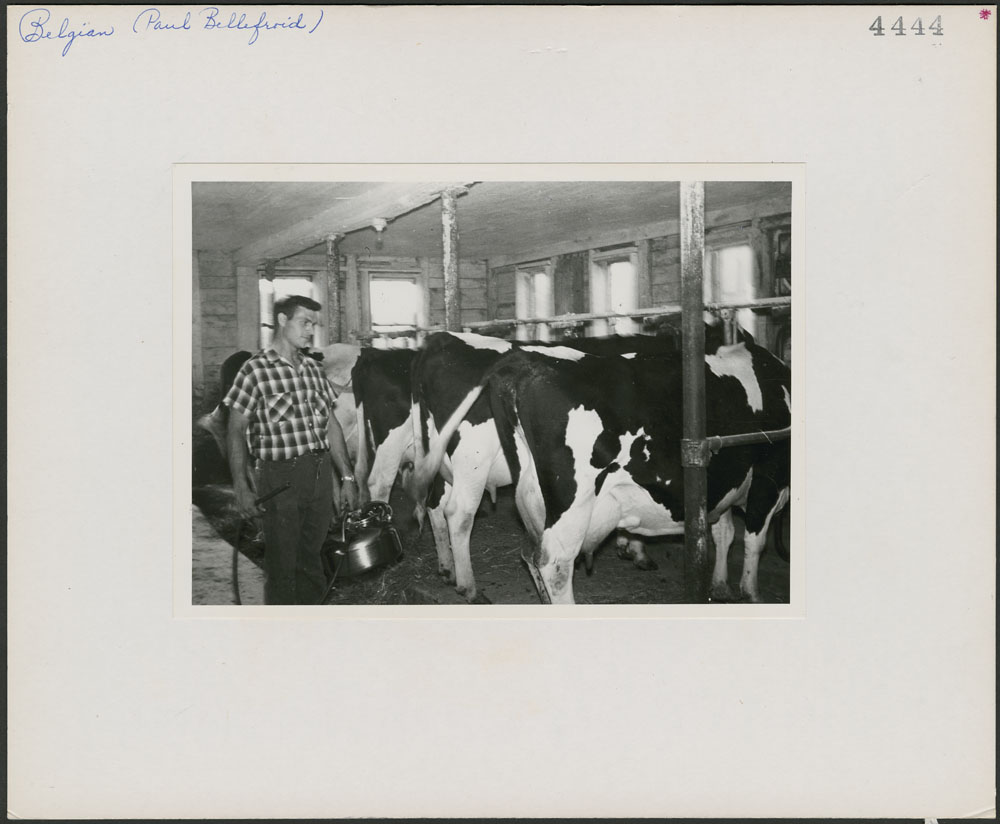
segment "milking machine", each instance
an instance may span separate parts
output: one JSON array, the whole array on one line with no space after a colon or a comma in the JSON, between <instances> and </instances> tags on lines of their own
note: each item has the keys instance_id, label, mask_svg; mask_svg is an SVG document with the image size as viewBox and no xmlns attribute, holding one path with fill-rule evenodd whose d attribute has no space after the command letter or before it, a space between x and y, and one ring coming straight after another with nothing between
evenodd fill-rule
<instances>
[{"instance_id":1,"label":"milking machine","mask_svg":"<svg viewBox=\"0 0 1000 824\"><path fill-rule=\"evenodd\" d=\"M319 603L323 603L329 596L338 577L352 578L377 568L390 565L398 561L403 555L402 541L392 523L393 511L387 502L373 501L361 508L347 513L340 520L339 537L336 533L336 527L332 528L322 549L321 553L329 581L327 589Z\"/></svg>"},{"instance_id":2,"label":"milking machine","mask_svg":"<svg viewBox=\"0 0 1000 824\"><path fill-rule=\"evenodd\" d=\"M328 598L338 578L352 578L377 568L395 563L402 557L403 552L401 539L392 524L393 511L387 502L373 501L361 508L348 512L332 524L321 550L321 557L327 586L317 605L322 605ZM244 521L240 526L234 545L233 558L233 583L235 603L241 605L238 574L238 558ZM286 491L292 485L286 484L254 500L258 506Z\"/></svg>"}]
</instances>

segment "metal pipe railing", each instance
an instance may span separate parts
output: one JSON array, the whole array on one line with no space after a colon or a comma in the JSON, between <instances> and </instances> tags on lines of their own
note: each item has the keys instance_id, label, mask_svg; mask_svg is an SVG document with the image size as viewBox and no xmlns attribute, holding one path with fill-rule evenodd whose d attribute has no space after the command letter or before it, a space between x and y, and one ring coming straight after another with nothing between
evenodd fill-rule
<instances>
[{"instance_id":1,"label":"metal pipe railing","mask_svg":"<svg viewBox=\"0 0 1000 824\"><path fill-rule=\"evenodd\" d=\"M705 440L710 451L714 453L725 447L767 442L768 443L789 438L791 434L791 426L781 429L722 436L708 436Z\"/></svg>"},{"instance_id":2,"label":"metal pipe railing","mask_svg":"<svg viewBox=\"0 0 1000 824\"><path fill-rule=\"evenodd\" d=\"M607 319L634 319L652 317L660 317L683 314L681 304L666 304L659 306L633 310L622 313L571 313L544 317L509 319L499 319L462 323L462 329L472 329L503 325L526 325L542 323L553 325L567 325ZM791 297L780 297L731 302L713 302L704 304L704 308L710 311L719 311L725 309L772 309L791 305Z\"/></svg>"},{"instance_id":3,"label":"metal pipe railing","mask_svg":"<svg viewBox=\"0 0 1000 824\"><path fill-rule=\"evenodd\" d=\"M660 306L634 310L623 313L570 313L559 315L535 318L508 318L466 322L461 324L461 328L466 331L486 328L510 326L530 325L542 323L557 327L577 325L597 320L630 319L650 318L680 315L682 311L680 304L665 304ZM704 309L715 312L727 309L773 309L791 305L791 297L779 297L733 302L713 302L704 304ZM369 339L379 337L386 337L390 338L408 336L418 333L429 333L445 331L445 327L440 324L425 326L414 326L409 329L383 332L366 332L357 334L358 339Z\"/></svg>"},{"instance_id":4,"label":"metal pipe railing","mask_svg":"<svg viewBox=\"0 0 1000 824\"><path fill-rule=\"evenodd\" d=\"M791 306L791 297L775 297L771 298L764 298L744 301L728 302L709 302L704 304L704 309L711 311L717 311L727 309L735 310L745 308L756 309L754 308L767 309Z\"/></svg>"}]
</instances>

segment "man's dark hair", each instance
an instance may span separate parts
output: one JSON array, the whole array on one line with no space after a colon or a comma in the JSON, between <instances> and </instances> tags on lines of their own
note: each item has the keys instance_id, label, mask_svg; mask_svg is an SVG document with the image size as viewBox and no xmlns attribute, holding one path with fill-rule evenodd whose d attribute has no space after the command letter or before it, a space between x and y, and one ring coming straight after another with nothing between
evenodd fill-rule
<instances>
[{"instance_id":1,"label":"man's dark hair","mask_svg":"<svg viewBox=\"0 0 1000 824\"><path fill-rule=\"evenodd\" d=\"M319 311L321 308L321 304L314 300L306 296L293 294L282 298L276 301L273 308L275 325L277 328L277 319L279 314L285 314L287 319L291 319L295 312L296 307L300 306L311 311Z\"/></svg>"}]
</instances>

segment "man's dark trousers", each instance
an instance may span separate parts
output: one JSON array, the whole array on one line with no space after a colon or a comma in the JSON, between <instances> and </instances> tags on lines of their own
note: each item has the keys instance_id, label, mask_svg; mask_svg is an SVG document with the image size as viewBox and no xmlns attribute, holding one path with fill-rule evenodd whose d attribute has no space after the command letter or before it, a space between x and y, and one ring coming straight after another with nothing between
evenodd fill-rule
<instances>
[{"instance_id":1,"label":"man's dark trousers","mask_svg":"<svg viewBox=\"0 0 1000 824\"><path fill-rule=\"evenodd\" d=\"M320 552L328 532L333 513L332 463L329 451L311 452L291 459L259 462L257 492L259 497L287 483L291 484L290 488L263 504L264 512L262 516L265 545L265 567L266 573L265 600L267 604L316 604L325 592L326 582Z\"/></svg>"}]
</instances>

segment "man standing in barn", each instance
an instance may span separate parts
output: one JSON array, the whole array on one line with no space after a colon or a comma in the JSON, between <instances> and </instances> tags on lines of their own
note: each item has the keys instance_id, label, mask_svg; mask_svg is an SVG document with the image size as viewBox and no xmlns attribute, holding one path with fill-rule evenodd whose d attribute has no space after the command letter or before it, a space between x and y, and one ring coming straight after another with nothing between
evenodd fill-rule
<instances>
[{"instance_id":1,"label":"man standing in barn","mask_svg":"<svg viewBox=\"0 0 1000 824\"><path fill-rule=\"evenodd\" d=\"M305 296L293 295L274 303L275 335L272 345L249 359L240 370L222 403L229 407L228 451L238 508L245 518L262 515L266 571L265 600L267 604L316 604L326 588L320 552L332 518L335 485L331 460L340 476L340 508L354 509L359 501L342 430L333 412L335 395L320 366L305 354L313 339L320 304ZM286 485L290 487L258 507L254 500Z\"/></svg>"}]
</instances>

